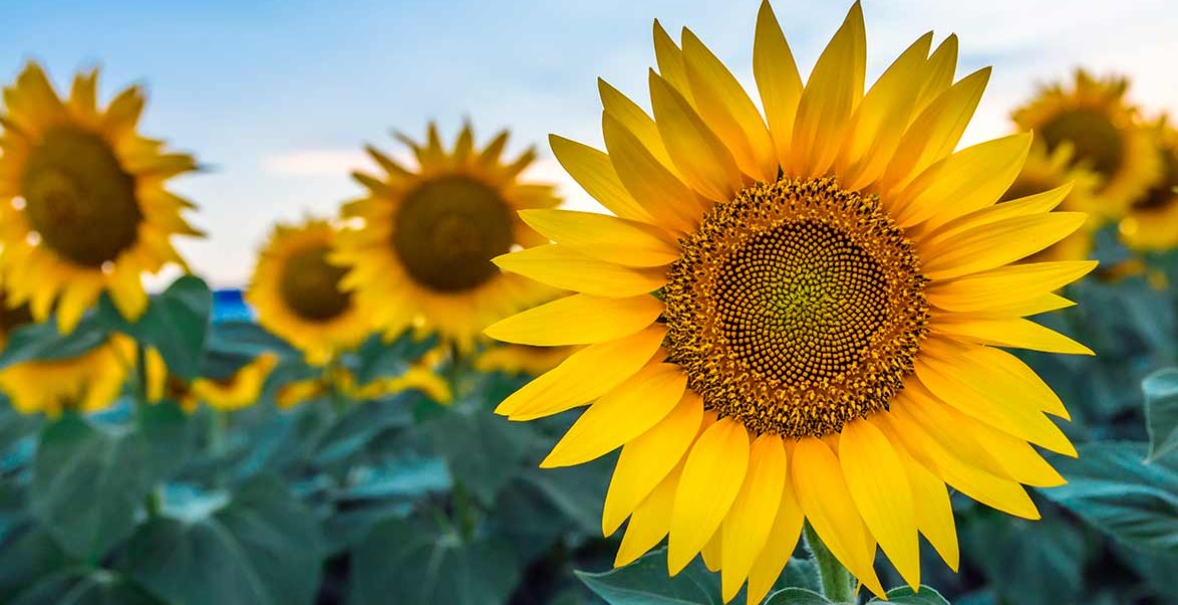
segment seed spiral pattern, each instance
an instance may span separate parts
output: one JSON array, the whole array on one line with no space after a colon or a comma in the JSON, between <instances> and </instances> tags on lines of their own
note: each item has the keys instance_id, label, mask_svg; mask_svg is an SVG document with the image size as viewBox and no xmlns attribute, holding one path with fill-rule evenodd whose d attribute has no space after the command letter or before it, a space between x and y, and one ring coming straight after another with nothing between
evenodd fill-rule
<instances>
[{"instance_id":1,"label":"seed spiral pattern","mask_svg":"<svg viewBox=\"0 0 1178 605\"><path fill-rule=\"evenodd\" d=\"M699 229L683 241L684 255L672 265L664 293L670 355L686 370L691 387L703 397L705 406L723 416L733 416L754 432L795 436L822 436L839 432L845 423L887 407L909 373L927 329L929 309L914 247L880 207L878 199L842 190L833 179L783 180L746 187L731 201L719 203L705 216Z\"/></svg>"}]
</instances>

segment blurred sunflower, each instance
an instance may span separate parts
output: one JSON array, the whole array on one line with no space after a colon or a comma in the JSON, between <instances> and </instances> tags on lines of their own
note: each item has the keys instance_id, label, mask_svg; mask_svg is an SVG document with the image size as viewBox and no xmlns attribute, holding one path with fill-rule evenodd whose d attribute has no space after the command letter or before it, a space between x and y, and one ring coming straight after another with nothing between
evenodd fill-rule
<instances>
[{"instance_id":1,"label":"blurred sunflower","mask_svg":"<svg viewBox=\"0 0 1178 605\"><path fill-rule=\"evenodd\" d=\"M366 197L344 204L343 217L363 222L361 227L342 232L336 259L353 267L342 284L374 307L376 324L392 338L411 325L438 333L447 342L452 342L463 352L469 352L487 324L554 296L559 292L520 276L502 273L490 260L517 247L530 247L548 242L521 222L515 210L557 207L559 201L550 185L520 182L519 176L536 157L531 149L506 164L500 159L509 135L502 131L481 151L475 149L473 132L468 124L462 129L452 150L443 148L435 124L429 124L426 144L420 145L403 135L397 136L413 150L418 166L412 171L370 146L366 149L386 173L380 177L357 172L353 175L368 191Z\"/></svg>"},{"instance_id":2,"label":"blurred sunflower","mask_svg":"<svg viewBox=\"0 0 1178 605\"><path fill-rule=\"evenodd\" d=\"M1156 150L1162 166L1162 176L1156 184L1133 202L1126 217L1120 222L1119 231L1126 244L1132 248L1143 251L1161 251L1170 249L1178 245L1178 193L1174 192L1178 184L1178 130L1171 126L1166 118L1161 118L1156 125Z\"/></svg>"},{"instance_id":3,"label":"blurred sunflower","mask_svg":"<svg viewBox=\"0 0 1178 605\"><path fill-rule=\"evenodd\" d=\"M267 378L277 363L277 356L263 353L227 376L222 378L200 377L188 382L169 373L162 356L154 349L148 349L145 361L147 374L148 400L154 403L167 398L174 399L186 412L194 412L201 401L218 410L231 411L248 407L257 402Z\"/></svg>"},{"instance_id":4,"label":"blurred sunflower","mask_svg":"<svg viewBox=\"0 0 1178 605\"><path fill-rule=\"evenodd\" d=\"M1013 119L1022 130L1036 132L1051 152L1066 141L1074 146L1074 161L1098 174L1102 183L1095 193L1100 199L1099 213L1093 216L1099 222L1122 217L1131 203L1155 183L1159 175L1160 166L1151 134L1139 121L1138 110L1125 99L1128 83L1124 78L1112 77L1097 79L1081 68L1075 74L1072 89L1058 83L1042 87L1037 97L1013 113Z\"/></svg>"},{"instance_id":5,"label":"blurred sunflower","mask_svg":"<svg viewBox=\"0 0 1178 605\"><path fill-rule=\"evenodd\" d=\"M528 345L503 344L489 347L478 354L474 361L474 368L482 372L501 372L509 374L538 375L553 369L567 358L575 351L577 347L543 347ZM487 332L490 336L495 337L495 333Z\"/></svg>"},{"instance_id":6,"label":"blurred sunflower","mask_svg":"<svg viewBox=\"0 0 1178 605\"><path fill-rule=\"evenodd\" d=\"M121 335L112 335L104 342L75 357L61 359L24 362L0 370L0 389L10 397L13 407L22 414L43 413L55 416L68 409L84 412L93 412L106 408L118 397L125 382L135 354L135 344L131 339ZM12 331L34 320L27 304L10 308L6 293L0 296L0 351L4 347Z\"/></svg>"},{"instance_id":7,"label":"blurred sunflower","mask_svg":"<svg viewBox=\"0 0 1178 605\"><path fill-rule=\"evenodd\" d=\"M1100 212L1099 200L1094 193L1100 181L1099 176L1087 169L1072 162L1073 150L1070 143L1059 144L1050 154L1040 141L1035 141L1032 145L1025 164L1015 180L999 201L1005 202L1056 189L1071 184L1071 190L1059 205L1059 209L1067 211L1078 211L1091 214ZM1031 262L1078 260L1087 259L1093 247L1094 221L1089 220L1084 226L1062 240L1042 251L1027 257Z\"/></svg>"},{"instance_id":8,"label":"blurred sunflower","mask_svg":"<svg viewBox=\"0 0 1178 605\"><path fill-rule=\"evenodd\" d=\"M722 571L723 598L730 601L748 579L748 602L758 603L778 578L807 519L832 553L874 594L884 595L873 567L877 543L910 585L919 586L918 531L956 569L959 551L946 484L992 507L1029 519L1040 516L1022 485L1047 486L1064 483L1031 444L1074 457L1074 447L1047 414L1067 418L1063 403L1031 369L999 346L1090 355L1083 346L1023 317L1070 304L1051 292L1091 271L1094 261L1012 264L1061 240L1084 224L1081 212L1049 212L1066 198L1068 186L996 205L1021 171L1033 137L1022 133L953 152L991 73L988 67L954 82L958 42L951 36L930 55L931 32L913 43L864 95L866 48L861 6L856 3L804 84L768 2L758 16L752 67L769 125L729 70L687 29L678 45L655 23L656 71L648 77L654 118L602 81L604 152L554 136L552 146L563 166L615 216L555 210L522 211L525 222L557 243L496 257L499 267L577 293L514 316L488 328L501 339L521 345L587 346L507 399L496 411L516 420L534 420L593 402L543 462L545 468L580 464L622 447L604 507L603 530L610 535L630 518L615 564L629 564L669 534L668 568L675 575L701 551L709 568Z\"/></svg>"},{"instance_id":9,"label":"blurred sunflower","mask_svg":"<svg viewBox=\"0 0 1178 605\"><path fill-rule=\"evenodd\" d=\"M339 243L340 233L327 222L320 220L307 220L296 226L278 224L259 257L245 297L246 301L257 310L259 324L303 351L309 363L324 366L340 351L357 346L369 333L371 328L370 317L354 295L341 289L341 281L348 269L329 259Z\"/></svg>"},{"instance_id":10,"label":"blurred sunflower","mask_svg":"<svg viewBox=\"0 0 1178 605\"><path fill-rule=\"evenodd\" d=\"M12 86L4 88L4 108L0 120L0 242L3 246L0 262L13 304L29 303L34 319L47 319L55 303L58 325L63 332L73 331L84 310L106 289L122 315L134 321L144 312L147 302L141 275L157 272L168 263L186 267L169 240L172 235L202 235L185 221L180 212L194 205L164 189L167 179L197 168L191 155L167 152L162 141L142 137L135 129L144 105L143 91L136 87L125 88L103 111L96 104L97 70L75 75L69 99L60 99L39 65L29 62Z\"/></svg>"},{"instance_id":11,"label":"blurred sunflower","mask_svg":"<svg viewBox=\"0 0 1178 605\"><path fill-rule=\"evenodd\" d=\"M358 384L354 375L345 368L338 366L332 368L323 376L313 379L296 381L283 385L276 394L276 404L281 408L289 408L314 398L328 395L332 390L349 399L363 401L396 394L408 390L419 390L438 404L447 405L453 402L453 394L447 382L430 368L417 363L399 376L380 378L364 384Z\"/></svg>"}]
</instances>

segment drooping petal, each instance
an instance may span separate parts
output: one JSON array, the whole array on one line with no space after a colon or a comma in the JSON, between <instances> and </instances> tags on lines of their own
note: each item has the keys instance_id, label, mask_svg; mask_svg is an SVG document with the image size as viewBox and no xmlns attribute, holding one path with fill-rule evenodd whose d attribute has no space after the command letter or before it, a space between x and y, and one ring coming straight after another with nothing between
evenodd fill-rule
<instances>
[{"instance_id":1,"label":"drooping petal","mask_svg":"<svg viewBox=\"0 0 1178 605\"><path fill-rule=\"evenodd\" d=\"M687 460L685 456L636 508L631 516L614 562L614 567L621 567L632 563L659 543L670 531L676 492Z\"/></svg>"},{"instance_id":2,"label":"drooping petal","mask_svg":"<svg viewBox=\"0 0 1178 605\"><path fill-rule=\"evenodd\" d=\"M804 515L796 497L792 483L787 472L777 513L764 547L758 556L749 574L747 596L747 605L757 605L763 600L777 580L792 554L800 537L804 519Z\"/></svg>"},{"instance_id":3,"label":"drooping petal","mask_svg":"<svg viewBox=\"0 0 1178 605\"><path fill-rule=\"evenodd\" d=\"M757 558L765 547L779 508L787 474L787 459L780 436L767 434L759 437L753 442L750 451L748 468L744 482L721 528L723 557L722 594L726 603L734 597L748 576Z\"/></svg>"},{"instance_id":4,"label":"drooping petal","mask_svg":"<svg viewBox=\"0 0 1178 605\"><path fill-rule=\"evenodd\" d=\"M894 449L902 461L912 490L918 528L950 568L957 572L960 556L954 517L949 495L944 482L909 454L903 447L898 446Z\"/></svg>"}]
</instances>

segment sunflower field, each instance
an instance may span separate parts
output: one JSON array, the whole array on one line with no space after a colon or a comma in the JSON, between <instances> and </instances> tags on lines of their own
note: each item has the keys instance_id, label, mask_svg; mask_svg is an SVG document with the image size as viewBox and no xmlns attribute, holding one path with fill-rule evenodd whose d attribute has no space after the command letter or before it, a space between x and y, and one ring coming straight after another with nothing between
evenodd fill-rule
<instances>
[{"instance_id":1,"label":"sunflower field","mask_svg":"<svg viewBox=\"0 0 1178 605\"><path fill-rule=\"evenodd\" d=\"M751 70L724 62L689 28L675 35L655 20L647 92L632 97L599 78L600 125L587 144L553 133L546 148L515 149L507 131L479 137L472 119L452 133L434 123L395 125L394 141L363 146L370 168L353 171L354 193L329 214L270 224L241 289L213 289L176 242L200 238L200 201L177 193L177 177L199 179L210 167L145 129L146 91L140 84L101 95L97 67L56 82L45 61L14 62L0 102L0 605L861 605L1163 605L1178 600L1178 132L1163 110L1135 97L1125 76L1079 68L1068 78L1042 84L1009 110L1008 130L975 144L962 143L993 70L959 70L969 40L926 34L897 49L877 77L868 78L866 9L854 2L836 30L792 43L783 32L785 8L761 1L750 32ZM552 155L579 192L534 177L534 165ZM600 206L592 212L565 206L582 193ZM806 73L793 53L816 57Z\"/></svg>"}]
</instances>

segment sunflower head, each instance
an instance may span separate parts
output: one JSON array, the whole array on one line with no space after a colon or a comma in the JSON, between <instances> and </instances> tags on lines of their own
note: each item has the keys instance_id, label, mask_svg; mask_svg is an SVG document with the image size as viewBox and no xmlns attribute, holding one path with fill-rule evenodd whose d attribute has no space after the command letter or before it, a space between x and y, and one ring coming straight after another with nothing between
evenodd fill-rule
<instances>
[{"instance_id":1,"label":"sunflower head","mask_svg":"<svg viewBox=\"0 0 1178 605\"><path fill-rule=\"evenodd\" d=\"M309 362L319 365L324 364L339 352L357 346L371 330L370 315L356 297L342 288L341 282L348 269L333 259L339 232L326 221L308 219L298 225L277 225L259 256L245 298L258 312L261 325L303 351Z\"/></svg>"},{"instance_id":2,"label":"sunflower head","mask_svg":"<svg viewBox=\"0 0 1178 605\"><path fill-rule=\"evenodd\" d=\"M514 420L528 420L590 405L541 465L550 468L581 463L622 448L602 513L604 533L611 534L629 519L615 564L626 565L669 535L668 568L674 575L700 552L709 568L721 571L724 599L731 600L747 580L749 603L759 603L787 563L806 519L834 555L873 593L884 594L873 567L878 546L914 588L921 582L917 534L923 534L951 567L957 567L958 551L947 485L1011 515L1038 518L1023 485L1057 485L1063 481L1030 444L1069 455L1076 451L1046 414L1068 417L1062 403L1040 379L1005 347L1090 355L1088 348L1024 318L1072 304L1053 292L1094 269L1091 261L1021 262L1081 228L1083 212L1053 212L1069 195L1071 184L1029 183L1024 194L1001 203L1023 173L1033 137L1026 132L954 151L988 81L989 68L956 79L957 40L952 35L933 50L931 32L910 45L865 93L866 38L861 7L856 3L804 83L769 3L758 14L752 65L761 107L689 29L676 41L655 22L656 71L648 72L652 116L616 89L600 81L605 152L554 135L552 149L569 174L615 216L555 210L521 211L524 221L556 243L498 256L496 265L574 294L503 319L486 330L492 337L518 345L583 348L506 399L496 411Z\"/></svg>"},{"instance_id":3,"label":"sunflower head","mask_svg":"<svg viewBox=\"0 0 1178 605\"><path fill-rule=\"evenodd\" d=\"M1090 170L1073 162L1074 151L1072 144L1068 142L1058 145L1053 152L1047 152L1046 145L1037 139L1031 148L1025 164L1017 177L999 201L1004 203L1068 186L1072 188L1060 205L1061 210L1085 212L1091 216L1101 213L1100 198L1095 193L1100 183L1100 177ZM1084 226L1054 245L1029 257L1029 262L1086 260L1092 251L1096 220L1090 219Z\"/></svg>"},{"instance_id":4,"label":"sunflower head","mask_svg":"<svg viewBox=\"0 0 1178 605\"><path fill-rule=\"evenodd\" d=\"M500 318L553 296L554 290L516 275L505 274L490 260L513 249L547 242L519 220L516 210L555 207L559 202L550 185L521 182L520 175L536 157L531 148L510 162L501 159L509 135L503 131L481 150L475 148L473 131L465 125L452 149L444 148L434 124L430 124L425 144L397 135L412 151L417 167L409 168L371 147L366 149L383 171L381 175L355 173L356 180L368 190L363 198L345 204L343 214L357 225L341 235L337 258L353 267L343 283L359 298L374 302L376 324L392 338L410 325L438 332L442 337L469 352L484 327Z\"/></svg>"},{"instance_id":5,"label":"sunflower head","mask_svg":"<svg viewBox=\"0 0 1178 605\"><path fill-rule=\"evenodd\" d=\"M85 310L106 289L122 314L133 321L146 309L147 299L141 281L142 274L156 272L169 263L185 266L169 240L172 235L200 235L180 213L194 205L166 190L166 180L197 168L191 155L166 151L163 142L141 136L135 129L144 105L143 92L135 86L122 91L103 109L96 102L97 70L76 74L69 97L61 99L38 64L29 62L13 84L4 89L4 106L0 121L0 217L1 269L6 275L10 296L19 303L29 302L34 318L45 320L55 306L60 329L71 331Z\"/></svg>"},{"instance_id":6,"label":"sunflower head","mask_svg":"<svg viewBox=\"0 0 1178 605\"><path fill-rule=\"evenodd\" d=\"M1127 100L1128 80L1121 77L1096 78L1083 69L1077 69L1072 84L1055 83L1041 87L1036 97L1013 113L1014 122L1023 130L1035 132L1051 154L1065 142L1073 148L1073 162L1092 171L1101 179L1095 192L1098 203L1093 209L1095 219L1099 222L1120 219L1131 204L1159 179L1160 163L1149 130L1141 123L1138 108Z\"/></svg>"},{"instance_id":7,"label":"sunflower head","mask_svg":"<svg viewBox=\"0 0 1178 605\"><path fill-rule=\"evenodd\" d=\"M1153 186L1133 201L1125 218L1120 222L1119 229L1122 239L1132 248L1143 251L1164 251L1178 246L1178 194L1175 190L1178 186L1178 131L1169 122L1168 117L1163 116L1154 125L1155 152L1158 156L1161 167L1161 176Z\"/></svg>"}]
</instances>

